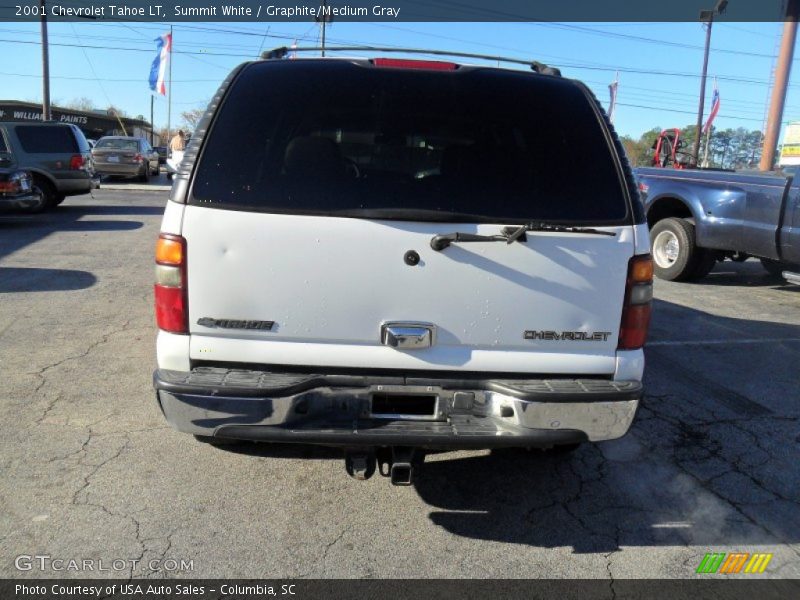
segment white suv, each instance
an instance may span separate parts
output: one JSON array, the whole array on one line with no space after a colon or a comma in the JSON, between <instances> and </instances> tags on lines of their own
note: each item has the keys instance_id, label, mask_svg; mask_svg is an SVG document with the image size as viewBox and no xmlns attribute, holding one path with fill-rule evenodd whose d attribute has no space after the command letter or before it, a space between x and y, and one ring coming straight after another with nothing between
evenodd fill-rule
<instances>
[{"instance_id":1,"label":"white suv","mask_svg":"<svg viewBox=\"0 0 800 600\"><path fill-rule=\"evenodd\" d=\"M241 440L326 444L345 447L348 471L363 480L379 467L397 484L411 483L414 459L428 448L561 447L621 437L630 428L642 393L643 351L650 311L652 276L648 234L636 188L620 145L600 106L585 85L553 74L402 59L334 59L262 60L241 65L223 83L191 141L168 202L156 251L157 397L166 419L176 428L210 442Z\"/></svg>"}]
</instances>

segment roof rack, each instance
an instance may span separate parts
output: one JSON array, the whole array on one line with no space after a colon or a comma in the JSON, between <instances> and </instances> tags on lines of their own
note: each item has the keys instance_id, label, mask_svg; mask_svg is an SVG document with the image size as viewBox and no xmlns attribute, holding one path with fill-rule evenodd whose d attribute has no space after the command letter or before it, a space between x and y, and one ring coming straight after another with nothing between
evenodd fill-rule
<instances>
[{"instance_id":1,"label":"roof rack","mask_svg":"<svg viewBox=\"0 0 800 600\"><path fill-rule=\"evenodd\" d=\"M316 47L289 47L283 46L262 52L261 58L267 60L283 59L287 57L289 53L304 52L325 52L360 51L394 53L419 54L477 59L516 64L528 66L534 72L545 75L561 76L560 70L537 61L527 61L522 59L499 56L429 49L368 46L336 46Z\"/></svg>"}]
</instances>

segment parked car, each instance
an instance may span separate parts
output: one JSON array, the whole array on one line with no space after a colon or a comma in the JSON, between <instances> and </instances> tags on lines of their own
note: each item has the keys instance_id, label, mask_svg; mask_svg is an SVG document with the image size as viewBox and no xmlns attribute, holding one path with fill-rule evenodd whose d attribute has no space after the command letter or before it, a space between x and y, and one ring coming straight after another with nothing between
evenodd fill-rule
<instances>
[{"instance_id":1,"label":"parked car","mask_svg":"<svg viewBox=\"0 0 800 600\"><path fill-rule=\"evenodd\" d=\"M642 393L643 353L652 296L652 264L642 205L621 146L599 104L585 85L556 75L441 62L379 59L267 60L242 64L222 85L193 136L175 178L156 248L155 310L159 329L154 380L159 404L169 424L212 444L243 440L321 444L344 447L347 471L361 480L371 476L378 463L395 484L411 484L413 469L426 449L519 447L569 449L580 443L619 438L630 428Z\"/></svg>"},{"instance_id":2,"label":"parked car","mask_svg":"<svg viewBox=\"0 0 800 600\"><path fill-rule=\"evenodd\" d=\"M166 163L168 156L168 150L167 146L157 146L154 148L158 154L159 158L159 164L162 165Z\"/></svg>"},{"instance_id":3,"label":"parked car","mask_svg":"<svg viewBox=\"0 0 800 600\"><path fill-rule=\"evenodd\" d=\"M697 280L706 276L718 261L728 258L740 261L752 257L757 257L768 272L796 282L800 280L800 184L791 173L772 172L768 173L688 169L639 168L635 170L644 202L648 224L651 229L652 249L656 275L663 279L675 281Z\"/></svg>"},{"instance_id":4,"label":"parked car","mask_svg":"<svg viewBox=\"0 0 800 600\"><path fill-rule=\"evenodd\" d=\"M135 177L146 183L151 175L158 175L160 171L159 160L159 155L144 138L125 136L105 136L98 140L92 152L97 172L104 176L116 176Z\"/></svg>"},{"instance_id":5,"label":"parked car","mask_svg":"<svg viewBox=\"0 0 800 600\"><path fill-rule=\"evenodd\" d=\"M66 196L85 194L90 192L97 184L90 148L83 133L76 125L46 122L42 123L28 122L0 122L0 153L4 153L8 160L4 167L13 171L25 171L31 174L34 193L37 197L41 197L43 203L39 210L47 210L63 202Z\"/></svg>"}]
</instances>

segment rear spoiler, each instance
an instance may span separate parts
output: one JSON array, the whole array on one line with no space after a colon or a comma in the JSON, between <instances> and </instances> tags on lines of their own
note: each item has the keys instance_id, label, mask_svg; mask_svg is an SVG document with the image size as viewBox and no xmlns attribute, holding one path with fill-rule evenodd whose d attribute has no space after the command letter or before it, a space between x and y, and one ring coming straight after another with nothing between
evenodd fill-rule
<instances>
[{"instance_id":1,"label":"rear spoiler","mask_svg":"<svg viewBox=\"0 0 800 600\"><path fill-rule=\"evenodd\" d=\"M289 47L284 46L265 51L261 55L261 59L268 60L285 59L290 53L303 52L352 52L356 51L367 52L416 54L454 57L487 60L495 62L503 62L528 66L533 71L540 74L561 77L561 71L557 68L551 67L538 61L528 61L516 58L470 53L429 49L365 46L336 46L316 47Z\"/></svg>"}]
</instances>

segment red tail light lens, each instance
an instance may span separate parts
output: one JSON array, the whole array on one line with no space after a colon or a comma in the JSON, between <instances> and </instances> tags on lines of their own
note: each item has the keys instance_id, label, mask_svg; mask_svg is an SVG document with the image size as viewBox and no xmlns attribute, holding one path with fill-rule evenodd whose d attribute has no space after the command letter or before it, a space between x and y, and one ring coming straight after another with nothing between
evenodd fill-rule
<instances>
[{"instance_id":1,"label":"red tail light lens","mask_svg":"<svg viewBox=\"0 0 800 600\"><path fill-rule=\"evenodd\" d=\"M70 157L70 162L69 166L70 170L79 170L84 166L85 162L83 155L74 155Z\"/></svg>"},{"instance_id":2,"label":"red tail light lens","mask_svg":"<svg viewBox=\"0 0 800 600\"><path fill-rule=\"evenodd\" d=\"M138 153L134 156L134 161L139 163L143 162L144 158L142 154Z\"/></svg>"},{"instance_id":3,"label":"red tail light lens","mask_svg":"<svg viewBox=\"0 0 800 600\"><path fill-rule=\"evenodd\" d=\"M651 255L644 255L631 257L628 267L628 272L618 345L618 350L633 350L642 348L646 340L650 320L653 288L653 265Z\"/></svg>"},{"instance_id":4,"label":"red tail light lens","mask_svg":"<svg viewBox=\"0 0 800 600\"><path fill-rule=\"evenodd\" d=\"M436 70L449 71L456 70L459 65L455 63L449 62L429 60L416 60L404 59L382 58L376 58L371 61L376 67L399 68Z\"/></svg>"},{"instance_id":5,"label":"red tail light lens","mask_svg":"<svg viewBox=\"0 0 800 600\"><path fill-rule=\"evenodd\" d=\"M169 234L160 234L156 246L156 279L154 287L156 320L159 328L172 333L188 334L188 309L186 279L186 240L180 236Z\"/></svg>"}]
</instances>

